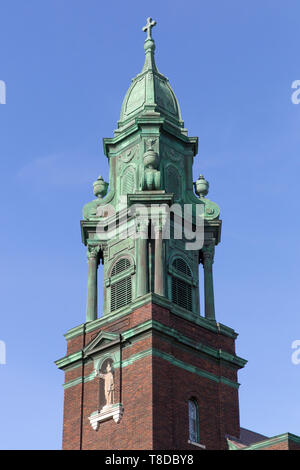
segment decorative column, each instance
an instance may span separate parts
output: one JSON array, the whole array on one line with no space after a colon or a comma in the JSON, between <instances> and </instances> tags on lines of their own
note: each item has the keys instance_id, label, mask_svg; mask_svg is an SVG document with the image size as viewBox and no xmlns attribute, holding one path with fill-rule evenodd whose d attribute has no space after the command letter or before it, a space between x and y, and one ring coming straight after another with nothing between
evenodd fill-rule
<instances>
[{"instance_id":1,"label":"decorative column","mask_svg":"<svg viewBox=\"0 0 300 470\"><path fill-rule=\"evenodd\" d=\"M163 246L162 229L162 225L158 222L154 222L155 244L155 255L154 278L154 292L162 296L164 295L164 277L163 254Z\"/></svg>"},{"instance_id":2,"label":"decorative column","mask_svg":"<svg viewBox=\"0 0 300 470\"><path fill-rule=\"evenodd\" d=\"M137 262L137 297L145 295L148 291L148 273L149 269L148 262L148 220L139 223L137 227Z\"/></svg>"},{"instance_id":3,"label":"decorative column","mask_svg":"<svg viewBox=\"0 0 300 470\"><path fill-rule=\"evenodd\" d=\"M204 271L204 285L205 307L205 317L209 320L215 320L214 292L213 283L213 278L212 265L214 261L214 243L203 246L202 250L202 260Z\"/></svg>"},{"instance_id":4,"label":"decorative column","mask_svg":"<svg viewBox=\"0 0 300 470\"><path fill-rule=\"evenodd\" d=\"M88 259L88 279L87 298L86 319L86 323L97 319L97 272L99 261L99 256L100 246L94 247L88 247L87 255Z\"/></svg>"}]
</instances>

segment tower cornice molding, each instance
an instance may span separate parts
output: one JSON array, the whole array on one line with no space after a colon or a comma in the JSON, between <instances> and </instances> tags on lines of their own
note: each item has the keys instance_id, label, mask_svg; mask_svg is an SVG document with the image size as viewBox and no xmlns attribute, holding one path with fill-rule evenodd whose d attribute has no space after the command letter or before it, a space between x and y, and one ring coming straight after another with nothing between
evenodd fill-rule
<instances>
[{"instance_id":1,"label":"tower cornice molding","mask_svg":"<svg viewBox=\"0 0 300 470\"><path fill-rule=\"evenodd\" d=\"M103 137L103 147L105 155L109 158L110 154L110 146L116 146L120 142L135 133L142 132L140 133L147 132L147 128L150 126L157 126L158 136L160 131L165 132L171 136L177 138L183 143L191 146L193 151L193 155L196 156L198 152L198 137L188 136L180 131L165 119L166 118L159 115L155 116L145 115L141 115L128 121L129 125L123 129L115 131L114 137Z\"/></svg>"},{"instance_id":2,"label":"tower cornice molding","mask_svg":"<svg viewBox=\"0 0 300 470\"><path fill-rule=\"evenodd\" d=\"M235 339L237 338L238 334L231 328L218 322L211 320L207 320L205 317L188 312L174 304L166 298L155 294L156 293L149 293L140 298L135 299L129 306L125 307L118 312L110 314L88 323L84 323L67 331L64 335L67 341L81 335L85 332L88 333L100 328L106 326L115 321L126 316L138 308L151 302L166 308L173 314L186 320L192 323L194 323L210 331Z\"/></svg>"},{"instance_id":3,"label":"tower cornice molding","mask_svg":"<svg viewBox=\"0 0 300 470\"><path fill-rule=\"evenodd\" d=\"M98 354L105 350L118 346L122 343L125 348L129 340L131 345L135 337L140 338L142 334L153 331L163 334L190 348L194 349L200 353L205 354L216 360L221 360L225 363L230 364L236 368L243 368L248 361L234 354L231 354L223 350L197 342L193 341L176 329L171 328L156 320L148 320L140 324L135 327L131 328L124 333L118 334L101 331L87 346L78 352L71 354L60 359L55 362L58 367L62 369L72 366L76 364L79 366L82 360ZM107 342L102 342L102 338L107 339Z\"/></svg>"}]
</instances>

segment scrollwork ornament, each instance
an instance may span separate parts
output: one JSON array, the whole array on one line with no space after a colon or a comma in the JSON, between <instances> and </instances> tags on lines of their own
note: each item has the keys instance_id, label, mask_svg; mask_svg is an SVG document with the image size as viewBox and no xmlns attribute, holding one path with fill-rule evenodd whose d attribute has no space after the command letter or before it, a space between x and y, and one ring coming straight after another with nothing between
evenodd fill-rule
<instances>
[{"instance_id":1,"label":"scrollwork ornament","mask_svg":"<svg viewBox=\"0 0 300 470\"><path fill-rule=\"evenodd\" d=\"M162 148L163 157L173 162L175 162L181 166L182 168L183 166L183 158L182 154L178 152L171 147L166 145L163 145Z\"/></svg>"},{"instance_id":2,"label":"scrollwork ornament","mask_svg":"<svg viewBox=\"0 0 300 470\"><path fill-rule=\"evenodd\" d=\"M101 249L102 248L98 245L96 246L88 246L87 252L87 256L88 260L91 259L97 259L99 253Z\"/></svg>"},{"instance_id":3,"label":"scrollwork ornament","mask_svg":"<svg viewBox=\"0 0 300 470\"><path fill-rule=\"evenodd\" d=\"M213 243L209 244L207 244L203 246L202 251L202 262L204 267L211 267L214 261L214 254L215 248Z\"/></svg>"},{"instance_id":4,"label":"scrollwork ornament","mask_svg":"<svg viewBox=\"0 0 300 470\"><path fill-rule=\"evenodd\" d=\"M138 147L139 146L136 146L126 150L121 156L121 158L124 163L128 163L129 162L133 159L136 154Z\"/></svg>"},{"instance_id":5,"label":"scrollwork ornament","mask_svg":"<svg viewBox=\"0 0 300 470\"><path fill-rule=\"evenodd\" d=\"M177 162L180 160L180 156L175 150L171 148L169 151L169 155L171 160Z\"/></svg>"}]
</instances>

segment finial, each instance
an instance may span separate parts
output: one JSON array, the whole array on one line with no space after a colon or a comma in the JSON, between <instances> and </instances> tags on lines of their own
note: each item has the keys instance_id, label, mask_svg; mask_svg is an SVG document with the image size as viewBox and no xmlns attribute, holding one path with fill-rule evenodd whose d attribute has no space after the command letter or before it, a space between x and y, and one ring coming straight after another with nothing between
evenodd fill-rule
<instances>
[{"instance_id":1,"label":"finial","mask_svg":"<svg viewBox=\"0 0 300 470\"><path fill-rule=\"evenodd\" d=\"M203 175L200 175L197 181L194 183L195 187L195 191L197 195L201 198L205 197L208 193L209 188L209 184L208 181L206 181Z\"/></svg>"},{"instance_id":2,"label":"finial","mask_svg":"<svg viewBox=\"0 0 300 470\"><path fill-rule=\"evenodd\" d=\"M151 31L154 26L156 25L156 21L154 20L150 17L147 18L147 23L142 29L145 33L147 30L147 36L146 40L151 39L152 39L152 34L151 36L152 31Z\"/></svg>"},{"instance_id":3,"label":"finial","mask_svg":"<svg viewBox=\"0 0 300 470\"><path fill-rule=\"evenodd\" d=\"M108 183L106 183L103 179L101 174L93 184L93 189L95 196L99 198L100 199L104 197L106 195L107 191Z\"/></svg>"},{"instance_id":4,"label":"finial","mask_svg":"<svg viewBox=\"0 0 300 470\"><path fill-rule=\"evenodd\" d=\"M147 24L141 29L145 32L147 32L147 36L144 45L145 54L146 54L144 66L142 72L149 70L151 70L155 72L158 72L155 62L154 55L155 47L155 43L151 35L152 29L156 24L156 21L152 20L152 18L148 16L147 20Z\"/></svg>"}]
</instances>

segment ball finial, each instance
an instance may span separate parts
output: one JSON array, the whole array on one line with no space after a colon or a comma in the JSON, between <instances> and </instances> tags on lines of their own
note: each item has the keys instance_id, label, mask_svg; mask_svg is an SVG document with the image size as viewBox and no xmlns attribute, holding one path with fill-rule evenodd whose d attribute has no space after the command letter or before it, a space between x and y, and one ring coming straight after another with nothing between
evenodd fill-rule
<instances>
[{"instance_id":1,"label":"ball finial","mask_svg":"<svg viewBox=\"0 0 300 470\"><path fill-rule=\"evenodd\" d=\"M106 195L107 191L108 183L104 181L101 174L93 184L93 189L95 196L101 199L102 198Z\"/></svg>"},{"instance_id":2,"label":"ball finial","mask_svg":"<svg viewBox=\"0 0 300 470\"><path fill-rule=\"evenodd\" d=\"M208 193L209 189L209 184L207 180L206 181L203 175L200 175L198 179L194 184L195 186L195 191L197 195L201 198L205 197Z\"/></svg>"}]
</instances>

